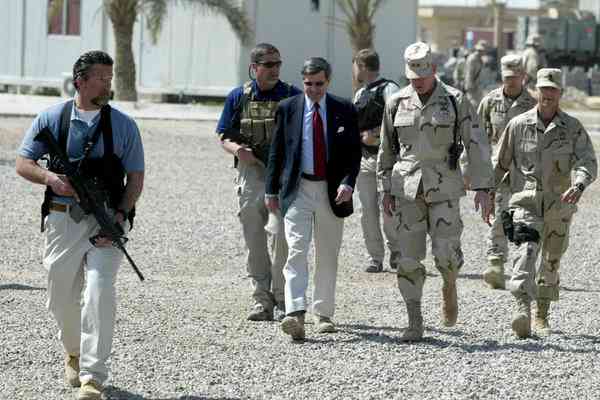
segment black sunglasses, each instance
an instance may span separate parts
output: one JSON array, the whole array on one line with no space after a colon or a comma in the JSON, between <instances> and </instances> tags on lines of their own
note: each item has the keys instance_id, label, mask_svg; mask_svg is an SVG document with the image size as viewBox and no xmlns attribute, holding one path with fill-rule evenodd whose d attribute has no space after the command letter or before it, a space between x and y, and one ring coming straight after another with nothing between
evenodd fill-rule
<instances>
[{"instance_id":1,"label":"black sunglasses","mask_svg":"<svg viewBox=\"0 0 600 400\"><path fill-rule=\"evenodd\" d=\"M259 62L255 63L266 68L271 68L278 67L282 65L282 61L268 61L266 62Z\"/></svg>"},{"instance_id":2,"label":"black sunglasses","mask_svg":"<svg viewBox=\"0 0 600 400\"><path fill-rule=\"evenodd\" d=\"M305 81L303 82L305 86L310 86L308 87L315 85L317 87L321 87L325 85L325 82L323 81L312 82L308 81Z\"/></svg>"}]
</instances>

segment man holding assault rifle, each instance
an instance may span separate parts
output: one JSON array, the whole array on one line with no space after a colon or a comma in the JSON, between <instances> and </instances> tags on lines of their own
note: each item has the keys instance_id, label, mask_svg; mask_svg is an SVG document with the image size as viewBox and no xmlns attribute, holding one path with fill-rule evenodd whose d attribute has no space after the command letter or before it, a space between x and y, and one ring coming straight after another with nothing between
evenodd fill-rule
<instances>
[{"instance_id":1,"label":"man holding assault rifle","mask_svg":"<svg viewBox=\"0 0 600 400\"><path fill-rule=\"evenodd\" d=\"M123 246L135 214L135 204L142 191L144 176L144 152L137 124L128 116L108 105L113 74L113 59L102 51L90 51L80 56L73 66L73 79L77 92L75 98L49 108L38 115L27 132L19 149L16 164L17 173L29 181L46 186L42 210L42 229L46 234L43 264L48 271L48 308L57 321L65 354L65 378L70 385L79 388L78 399L100 399L108 373L107 361L111 351L115 317L115 284L117 271L126 251ZM49 155L47 169L36 163L45 155ZM129 256L128 260L142 281L143 277Z\"/></svg>"}]
</instances>

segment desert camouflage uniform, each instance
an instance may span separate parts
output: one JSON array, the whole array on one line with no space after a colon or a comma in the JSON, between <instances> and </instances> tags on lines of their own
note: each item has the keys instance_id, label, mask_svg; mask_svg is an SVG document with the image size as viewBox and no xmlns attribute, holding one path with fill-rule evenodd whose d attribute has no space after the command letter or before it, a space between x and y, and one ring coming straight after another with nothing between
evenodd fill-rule
<instances>
[{"instance_id":1,"label":"desert camouflage uniform","mask_svg":"<svg viewBox=\"0 0 600 400\"><path fill-rule=\"evenodd\" d=\"M448 150L453 142L453 132L456 115L450 97L455 97L458 113L458 135L464 143L473 190L493 187L493 178L490 159L490 151L487 139L472 116L475 112L461 92L437 80L435 89L424 105L415 90L409 85L396 93L386 105L382 127L380 150L378 156L377 168L380 190L393 196L395 200L394 218L397 232L395 251L399 254L397 274L400 291L405 301L420 301L425 277L425 268L421 261L426 257L426 233L431 236L435 265L446 282L450 273L455 274L463 264L463 255L460 241L463 225L460 215L459 200L465 193L461 169L451 170L448 165Z\"/></svg>"},{"instance_id":2,"label":"desert camouflage uniform","mask_svg":"<svg viewBox=\"0 0 600 400\"><path fill-rule=\"evenodd\" d=\"M537 80L537 71L540 69L545 67L547 63L545 56L536 47L532 46L528 46L523 52L522 56L523 64L527 77L527 86L531 89L535 89L535 85Z\"/></svg>"},{"instance_id":3,"label":"desert camouflage uniform","mask_svg":"<svg viewBox=\"0 0 600 400\"><path fill-rule=\"evenodd\" d=\"M504 95L502 87L494 90L484 97L479 106L478 111L479 121L487 135L489 143L495 148L508 122L513 118L533 108L536 104L536 100L531 96L527 90L522 90L521 94L516 99L512 99ZM508 253L508 247L507 240L504 234L501 221L499 217L501 212L506 209L508 205L509 193L507 184L503 184L497 188L495 198L495 215L497 216L494 220L488 236L488 247L487 254L489 260L496 259L506 262Z\"/></svg>"},{"instance_id":4,"label":"desert camouflage uniform","mask_svg":"<svg viewBox=\"0 0 600 400\"><path fill-rule=\"evenodd\" d=\"M465 63L464 82L464 90L467 98L471 103L472 107L476 110L483 96L480 80L483 69L483 63L482 58L479 52L475 51L468 56Z\"/></svg>"},{"instance_id":5,"label":"desert camouflage uniform","mask_svg":"<svg viewBox=\"0 0 600 400\"><path fill-rule=\"evenodd\" d=\"M538 106L531 110L514 118L510 121L500 142L495 167L496 182L500 182L509 173L511 196L508 206L513 213L514 223L523 223L540 233L540 243L526 242L520 246L513 262L513 274L508 287L516 297L552 301L559 300L559 271L560 259L568 247L569 227L577 206L560 201L560 196L573 185L580 183L587 187L597 177L597 162L592 143L588 134L580 122L560 110L546 129L538 116ZM540 248L542 253L540 267L536 274L535 266Z\"/></svg>"}]
</instances>

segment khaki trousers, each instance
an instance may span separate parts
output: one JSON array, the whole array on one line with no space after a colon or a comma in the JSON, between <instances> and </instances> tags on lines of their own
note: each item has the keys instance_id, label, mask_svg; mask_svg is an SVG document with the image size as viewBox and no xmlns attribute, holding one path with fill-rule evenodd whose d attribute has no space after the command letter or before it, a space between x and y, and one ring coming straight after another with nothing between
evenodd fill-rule
<instances>
[{"instance_id":1,"label":"khaki trousers","mask_svg":"<svg viewBox=\"0 0 600 400\"><path fill-rule=\"evenodd\" d=\"M285 296L286 314L306 310L306 293L309 281L308 260L309 247L314 230L315 264L313 281L314 285L312 312L320 316L332 317L335 309L335 294L338 264L338 258L343 232L343 219L334 215L329 202L326 182L313 182L301 178L297 196L284 216L285 234L289 248L289 255L284 269L285 283Z\"/></svg>"},{"instance_id":2,"label":"khaki trousers","mask_svg":"<svg viewBox=\"0 0 600 400\"><path fill-rule=\"evenodd\" d=\"M492 226L490 227L487 240L488 248L487 252L488 260L499 259L506 263L508 257L508 241L505 236L502 224L501 215L502 211L507 210L510 197L510 193L509 188L503 186L495 193L495 216L493 217Z\"/></svg>"},{"instance_id":3,"label":"khaki trousers","mask_svg":"<svg viewBox=\"0 0 600 400\"><path fill-rule=\"evenodd\" d=\"M104 382L108 376L107 361L110 355L113 337L116 304L115 285L117 273L124 254L114 247L96 248L88 240L98 232L98 225L93 216L89 216L76 224L67 213L51 211L45 222L46 232L43 264L48 271L48 308L58 323L60 338L66 352L71 355L80 355L80 381L92 379L100 383ZM130 228L126 221L125 232Z\"/></svg>"},{"instance_id":4,"label":"khaki trousers","mask_svg":"<svg viewBox=\"0 0 600 400\"><path fill-rule=\"evenodd\" d=\"M442 202L427 203L420 196L413 201L397 197L395 199L394 223L397 236L394 245L394 251L398 253L398 265L397 274L398 286L405 301L421 301L426 272L425 266L421 262L426 256L426 235L430 234L435 265L444 280L448 280L449 272L457 272L462 266L464 262L460 239L462 233L463 225L460 215L459 200L455 199Z\"/></svg>"},{"instance_id":5,"label":"khaki trousers","mask_svg":"<svg viewBox=\"0 0 600 400\"><path fill-rule=\"evenodd\" d=\"M239 204L239 216L248 253L247 260L247 272L252 281L253 289L253 299L268 309L273 309L274 302L279 303L284 301L284 280L282 272L287 256L287 245L283 234L272 235L270 247L269 244L269 235L264 228L268 219L268 212L264 203L265 185L265 168L261 165L250 165L240 162L238 166L237 189ZM283 221L278 231L283 233ZM273 255L273 261L269 254L269 246Z\"/></svg>"},{"instance_id":6,"label":"khaki trousers","mask_svg":"<svg viewBox=\"0 0 600 400\"><path fill-rule=\"evenodd\" d=\"M540 234L540 243L527 242L520 245L514 257L512 275L508 287L513 295L520 297L525 295L531 299L543 299L556 302L559 298L559 285L560 279L559 275L560 261L568 247L571 218L549 220L521 208L517 208L513 215L513 223L521 222L532 228L536 229ZM537 260L541 249L541 257L539 268L536 268Z\"/></svg>"},{"instance_id":7,"label":"khaki trousers","mask_svg":"<svg viewBox=\"0 0 600 400\"><path fill-rule=\"evenodd\" d=\"M391 244L395 239L395 232L393 228L393 219L386 214L381 212L381 199L377 187L376 167L377 155L367 157L363 157L361 161L361 168L357 180L357 185L358 196L361 203L361 225L366 248L368 253L370 262L379 264L383 263L385 253L384 240L385 234L385 244L391 252ZM380 218L380 214L383 214L383 236ZM390 262L394 258L390 255Z\"/></svg>"}]
</instances>

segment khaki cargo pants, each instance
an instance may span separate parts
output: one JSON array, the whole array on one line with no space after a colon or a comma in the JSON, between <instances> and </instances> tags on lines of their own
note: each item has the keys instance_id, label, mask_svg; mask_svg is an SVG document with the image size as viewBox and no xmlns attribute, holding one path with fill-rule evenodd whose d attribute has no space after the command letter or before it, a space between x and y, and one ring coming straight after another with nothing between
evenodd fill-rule
<instances>
[{"instance_id":1,"label":"khaki cargo pants","mask_svg":"<svg viewBox=\"0 0 600 400\"><path fill-rule=\"evenodd\" d=\"M240 162L238 166L237 191L239 202L239 211L238 215L242 225L244 238L248 253L247 262L248 275L251 279L254 291L252 296L256 302L261 304L268 309L272 309L275 303L284 303L284 280L282 270L287 258L288 249L283 232L284 228L280 226L279 230L280 234L274 235L271 239L271 246L269 246L269 235L264 228L268 218L268 211L264 205L265 183L265 168L261 165L250 165ZM272 261L269 253L269 247L271 247Z\"/></svg>"},{"instance_id":2,"label":"khaki cargo pants","mask_svg":"<svg viewBox=\"0 0 600 400\"><path fill-rule=\"evenodd\" d=\"M363 156L361 162L361 166L356 185L361 206L361 226L366 247L369 257L369 261L380 264L383 263L385 253L384 238L385 235L385 244L391 250L392 243L395 239L395 231L392 227L393 219L383 212L383 236L382 233L382 226L380 221L381 209L381 197L378 192L377 185L376 169L377 155L375 154L368 157ZM390 262L393 263L393 255L390 255Z\"/></svg>"}]
</instances>

